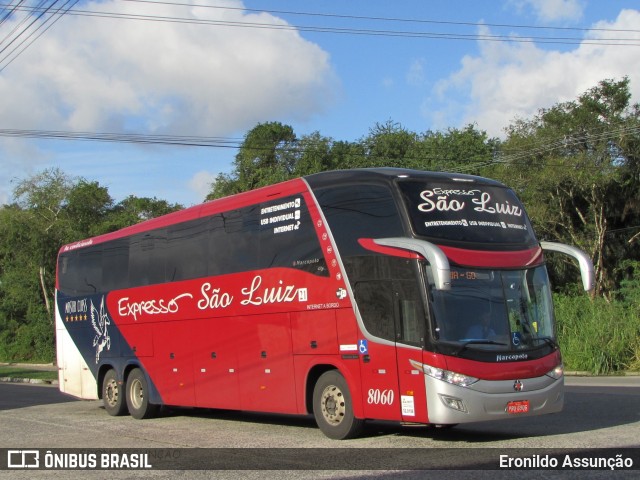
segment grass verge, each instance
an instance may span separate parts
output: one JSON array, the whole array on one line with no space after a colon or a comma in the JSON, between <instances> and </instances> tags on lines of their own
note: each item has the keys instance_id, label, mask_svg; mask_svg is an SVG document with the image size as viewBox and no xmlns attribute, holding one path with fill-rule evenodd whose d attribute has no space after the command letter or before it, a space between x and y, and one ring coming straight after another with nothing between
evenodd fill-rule
<instances>
[{"instance_id":1,"label":"grass verge","mask_svg":"<svg viewBox=\"0 0 640 480\"><path fill-rule=\"evenodd\" d=\"M4 366L0 365L0 378L23 378L36 379L48 381L58 380L58 371L42 370L34 368L24 367Z\"/></svg>"}]
</instances>

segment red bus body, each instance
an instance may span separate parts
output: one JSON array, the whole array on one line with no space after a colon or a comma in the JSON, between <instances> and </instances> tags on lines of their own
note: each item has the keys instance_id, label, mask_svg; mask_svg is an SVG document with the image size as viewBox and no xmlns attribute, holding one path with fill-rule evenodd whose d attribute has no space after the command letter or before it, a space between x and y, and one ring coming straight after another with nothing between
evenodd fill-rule
<instances>
[{"instance_id":1,"label":"red bus body","mask_svg":"<svg viewBox=\"0 0 640 480\"><path fill-rule=\"evenodd\" d=\"M512 325L503 342L487 343L447 336L449 310L465 299L439 300L430 262L420 248L434 244L454 269L442 288L456 292L456 277L467 275L471 280L462 288L476 289L475 278L488 282L513 270L544 269L542 250L537 241L505 246L468 242L420 240L410 221L396 184L410 178L422 182L477 182L476 192L504 187L476 177L385 169L318 174L210 202L60 248L56 293L57 350L61 391L85 399L103 398L110 414L130 413L139 419L152 415L154 406L169 405L315 415L323 431L334 439L356 435L364 418L432 424L450 424L557 412L563 407L561 357L551 330L543 334L543 323L553 319L531 321L535 328L524 329L511 311L502 314L498 293L488 305L497 317ZM335 191L357 190L362 183L362 209L333 200ZM472 195L471 190L454 192L443 193L440 213L465 202L456 195ZM424 193L426 187L417 187L422 197L418 214L438 205ZM388 210L393 212L374 219L368 227L366 217ZM547 340L524 346L531 336ZM518 213L511 200L507 214ZM389 189L389 200L376 205ZM403 237L418 246L404 247ZM409 199L413 183L402 194Z\"/></svg>"}]
</instances>

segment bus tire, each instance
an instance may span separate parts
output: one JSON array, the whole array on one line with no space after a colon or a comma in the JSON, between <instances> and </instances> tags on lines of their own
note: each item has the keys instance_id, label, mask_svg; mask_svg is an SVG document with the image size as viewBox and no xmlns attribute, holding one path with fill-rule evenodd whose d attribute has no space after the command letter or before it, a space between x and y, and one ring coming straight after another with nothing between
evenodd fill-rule
<instances>
[{"instance_id":1,"label":"bus tire","mask_svg":"<svg viewBox=\"0 0 640 480\"><path fill-rule=\"evenodd\" d=\"M118 377L114 369L109 369L105 374L102 385L102 398L105 409L110 416L120 416L127 413L127 405L125 399L125 387L123 383L119 382Z\"/></svg>"},{"instance_id":2,"label":"bus tire","mask_svg":"<svg viewBox=\"0 0 640 480\"><path fill-rule=\"evenodd\" d=\"M338 440L354 438L361 432L364 421L354 416L352 399L345 378L336 370L330 370L321 375L315 385L313 395L313 410L316 422L321 431L329 438Z\"/></svg>"},{"instance_id":3,"label":"bus tire","mask_svg":"<svg viewBox=\"0 0 640 480\"><path fill-rule=\"evenodd\" d=\"M134 419L145 419L154 417L158 410L158 406L149 403L148 394L148 383L144 374L141 369L135 368L130 373L127 379L126 388L126 402L129 412Z\"/></svg>"}]
</instances>

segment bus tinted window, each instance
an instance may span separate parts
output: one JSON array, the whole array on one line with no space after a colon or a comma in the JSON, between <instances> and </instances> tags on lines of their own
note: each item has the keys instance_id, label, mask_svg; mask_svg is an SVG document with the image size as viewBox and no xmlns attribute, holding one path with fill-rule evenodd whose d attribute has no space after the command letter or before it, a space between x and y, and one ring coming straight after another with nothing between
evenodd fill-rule
<instances>
[{"instance_id":1,"label":"bus tinted window","mask_svg":"<svg viewBox=\"0 0 640 480\"><path fill-rule=\"evenodd\" d=\"M348 256L362 254L366 252L358 243L359 238L378 238L398 236L403 236L403 229L395 203L390 190L386 187L374 185L349 185L344 187L321 189L315 193L343 257Z\"/></svg>"},{"instance_id":2,"label":"bus tinted window","mask_svg":"<svg viewBox=\"0 0 640 480\"><path fill-rule=\"evenodd\" d=\"M375 280L371 281L360 281L355 283L354 294L361 315L367 330L371 334L377 337L392 341L396 340L394 316L393 291L392 282L388 280Z\"/></svg>"},{"instance_id":3,"label":"bus tinted window","mask_svg":"<svg viewBox=\"0 0 640 480\"><path fill-rule=\"evenodd\" d=\"M301 195L262 204L255 223L260 225L260 268L281 267L295 268L320 276L328 276L328 269L308 210Z\"/></svg>"},{"instance_id":4,"label":"bus tinted window","mask_svg":"<svg viewBox=\"0 0 640 480\"><path fill-rule=\"evenodd\" d=\"M302 196L295 196L184 222L158 229L61 254L59 269L60 289L67 294L86 294L219 275L277 267L294 268L321 276L328 276L328 271L314 227Z\"/></svg>"},{"instance_id":5,"label":"bus tinted window","mask_svg":"<svg viewBox=\"0 0 640 480\"><path fill-rule=\"evenodd\" d=\"M411 180L398 182L404 199L414 231L419 236L452 242L466 242L480 244L517 244L521 248L525 245L534 246L536 242L531 226L522 205L513 192L505 187L450 182L426 183L422 181Z\"/></svg>"},{"instance_id":6,"label":"bus tinted window","mask_svg":"<svg viewBox=\"0 0 640 480\"><path fill-rule=\"evenodd\" d=\"M257 207L249 207L219 214L211 218L209 241L208 270L208 275L221 275L236 272L249 271L258 267L259 244L258 229L255 212Z\"/></svg>"},{"instance_id":7,"label":"bus tinted window","mask_svg":"<svg viewBox=\"0 0 640 480\"><path fill-rule=\"evenodd\" d=\"M102 253L101 249L93 247L78 251L72 251L67 253L59 259L58 273L60 284L65 286L67 293L77 295L88 294L92 294L100 290L101 282L101 266Z\"/></svg>"},{"instance_id":8,"label":"bus tinted window","mask_svg":"<svg viewBox=\"0 0 640 480\"><path fill-rule=\"evenodd\" d=\"M131 238L130 244L129 265L129 286L141 286L162 283L165 281L165 267L166 229L161 229L137 235Z\"/></svg>"},{"instance_id":9,"label":"bus tinted window","mask_svg":"<svg viewBox=\"0 0 640 480\"><path fill-rule=\"evenodd\" d=\"M370 334L383 339L411 345L422 346L426 327L425 309L418 282L419 271L416 261L385 256L349 257L345 262L345 267L353 288L356 302L366 329Z\"/></svg>"},{"instance_id":10,"label":"bus tinted window","mask_svg":"<svg viewBox=\"0 0 640 480\"><path fill-rule=\"evenodd\" d=\"M109 242L103 246L102 253L102 283L101 290L107 291L117 289L124 284L128 284L129 252L129 238L124 238Z\"/></svg>"},{"instance_id":11,"label":"bus tinted window","mask_svg":"<svg viewBox=\"0 0 640 480\"><path fill-rule=\"evenodd\" d=\"M207 272L207 261L209 246L207 240L210 220L206 218L169 226L167 230L167 240L164 257L165 267L165 280L171 282L206 276ZM159 260L161 255L156 256Z\"/></svg>"}]
</instances>

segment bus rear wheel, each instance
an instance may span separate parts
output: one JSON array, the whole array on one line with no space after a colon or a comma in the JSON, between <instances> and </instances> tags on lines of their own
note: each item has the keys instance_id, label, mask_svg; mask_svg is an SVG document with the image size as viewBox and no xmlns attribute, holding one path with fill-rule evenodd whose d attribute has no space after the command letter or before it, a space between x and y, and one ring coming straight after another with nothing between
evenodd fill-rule
<instances>
[{"instance_id":1,"label":"bus rear wheel","mask_svg":"<svg viewBox=\"0 0 640 480\"><path fill-rule=\"evenodd\" d=\"M154 417L158 410L158 406L149 403L148 394L148 383L144 374L139 368L135 368L130 373L127 379L126 388L126 399L127 407L131 416L137 419L145 419Z\"/></svg>"},{"instance_id":2,"label":"bus rear wheel","mask_svg":"<svg viewBox=\"0 0 640 480\"><path fill-rule=\"evenodd\" d=\"M102 389L102 398L105 409L110 416L120 416L126 413L127 407L124 396L124 385L118 381L118 377L115 370L111 369L107 371L103 380Z\"/></svg>"},{"instance_id":3,"label":"bus rear wheel","mask_svg":"<svg viewBox=\"0 0 640 480\"><path fill-rule=\"evenodd\" d=\"M313 410L316 422L323 433L330 438L339 440L353 438L359 434L362 429L363 421L355 417L353 411L353 404L347 383L342 375L337 370L330 370L321 375L314 388L313 399Z\"/></svg>"}]
</instances>

